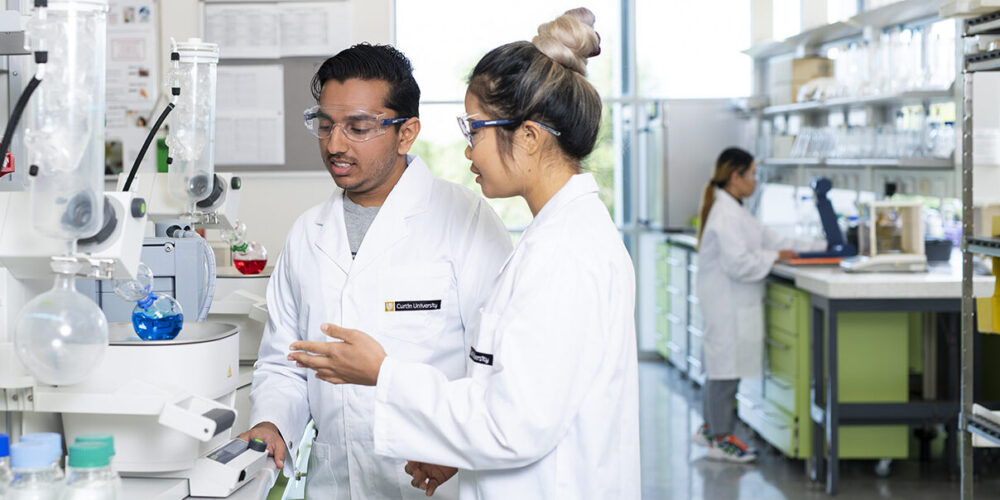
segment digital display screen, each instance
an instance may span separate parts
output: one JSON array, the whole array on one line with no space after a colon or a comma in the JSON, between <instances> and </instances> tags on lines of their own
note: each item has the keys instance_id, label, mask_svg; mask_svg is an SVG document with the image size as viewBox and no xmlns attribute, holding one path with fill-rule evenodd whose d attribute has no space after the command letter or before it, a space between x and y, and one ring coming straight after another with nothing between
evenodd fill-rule
<instances>
[{"instance_id":1,"label":"digital display screen","mask_svg":"<svg viewBox=\"0 0 1000 500\"><path fill-rule=\"evenodd\" d=\"M226 464L238 456L247 449L247 442L237 439L236 439L219 449L210 454L208 458L223 464Z\"/></svg>"}]
</instances>

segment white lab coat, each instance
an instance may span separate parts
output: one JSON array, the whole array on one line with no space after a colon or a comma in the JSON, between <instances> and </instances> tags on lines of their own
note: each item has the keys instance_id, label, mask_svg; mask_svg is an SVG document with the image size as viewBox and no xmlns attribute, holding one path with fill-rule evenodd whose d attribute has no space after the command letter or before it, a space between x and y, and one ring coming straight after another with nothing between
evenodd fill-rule
<instances>
[{"instance_id":1,"label":"white lab coat","mask_svg":"<svg viewBox=\"0 0 1000 500\"><path fill-rule=\"evenodd\" d=\"M312 451L307 478L308 498L337 499L385 499L426 498L409 484L410 478L404 471L405 460L376 456L372 436L374 387L332 385L286 360L292 341L332 341L319 330L324 321L369 333L395 358L434 365L447 378L463 377L472 327L478 324L479 309L491 289L500 266L511 251L511 239L501 220L482 198L466 188L435 178L420 159L411 155L408 166L367 231L354 261L351 257L344 220L343 193L339 190L326 202L305 212L294 224L268 284L267 301L269 313L255 369L251 394L251 425L267 420L278 426L293 458L310 415L319 430ZM441 301L438 310L399 310L398 302ZM291 461L286 459L286 474L291 472Z\"/></svg>"},{"instance_id":2,"label":"white lab coat","mask_svg":"<svg viewBox=\"0 0 1000 500\"><path fill-rule=\"evenodd\" d=\"M378 454L458 467L461 499L574 499L638 499L640 495L637 359L634 319L634 268L619 234L597 194L598 187L590 173L574 176L544 207L529 226L499 275L499 282L484 306L481 325L469 353L467 378L451 382L440 370L393 356L386 357L378 377L375 413L375 450Z\"/></svg>"},{"instance_id":3,"label":"white lab coat","mask_svg":"<svg viewBox=\"0 0 1000 500\"><path fill-rule=\"evenodd\" d=\"M764 226L732 196L724 190L715 188L715 201L706 220L698 255L697 294L703 319L703 358L707 379L722 380L761 376L763 359L764 327L763 304L765 285L764 281L778 256L778 250L789 249L801 252L826 249L826 242L806 242L782 237Z\"/></svg>"}]
</instances>

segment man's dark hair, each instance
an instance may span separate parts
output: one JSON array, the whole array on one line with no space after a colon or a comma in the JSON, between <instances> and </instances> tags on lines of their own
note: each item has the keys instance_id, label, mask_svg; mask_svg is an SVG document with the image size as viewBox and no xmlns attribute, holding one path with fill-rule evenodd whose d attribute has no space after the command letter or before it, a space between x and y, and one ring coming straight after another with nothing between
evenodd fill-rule
<instances>
[{"instance_id":1,"label":"man's dark hair","mask_svg":"<svg viewBox=\"0 0 1000 500\"><path fill-rule=\"evenodd\" d=\"M335 80L341 83L352 78L364 80L382 80L389 84L389 93L383 106L398 113L398 117L419 117L420 90L412 74L412 66L408 58L392 46L361 43L344 50L326 60L318 69L311 82L312 95L318 103L323 85L330 80Z\"/></svg>"}]
</instances>

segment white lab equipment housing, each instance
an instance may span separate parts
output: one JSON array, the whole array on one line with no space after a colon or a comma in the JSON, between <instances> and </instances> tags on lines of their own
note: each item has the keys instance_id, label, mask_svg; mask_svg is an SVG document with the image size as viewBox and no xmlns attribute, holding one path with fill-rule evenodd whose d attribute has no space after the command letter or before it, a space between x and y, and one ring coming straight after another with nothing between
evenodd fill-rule
<instances>
[{"instance_id":1,"label":"white lab equipment housing","mask_svg":"<svg viewBox=\"0 0 1000 500\"><path fill-rule=\"evenodd\" d=\"M214 183L221 192L203 200L210 203L195 202L196 213L188 214L189 206L187 202L174 196L169 190L169 173L140 173L135 176L131 190L148 201L149 220L156 222L180 219L184 215L188 215L199 228L214 229L231 229L237 220L241 189L241 182L239 177L231 173L214 173ZM121 189L128 174L123 174L119 177L118 188Z\"/></svg>"},{"instance_id":2,"label":"white lab equipment housing","mask_svg":"<svg viewBox=\"0 0 1000 500\"><path fill-rule=\"evenodd\" d=\"M143 341L135 335L130 324L113 322L110 326L111 343L103 359L89 378L82 383L66 387L41 386L34 389L35 411L61 412L66 441L71 443L78 435L97 432L112 433L116 436L116 467L122 474L189 470L199 457L228 441L230 427L236 418L232 406L237 383L238 353L238 335L234 326L220 323L187 323L177 339L166 341ZM215 419L203 415L215 409L222 410Z\"/></svg>"}]
</instances>

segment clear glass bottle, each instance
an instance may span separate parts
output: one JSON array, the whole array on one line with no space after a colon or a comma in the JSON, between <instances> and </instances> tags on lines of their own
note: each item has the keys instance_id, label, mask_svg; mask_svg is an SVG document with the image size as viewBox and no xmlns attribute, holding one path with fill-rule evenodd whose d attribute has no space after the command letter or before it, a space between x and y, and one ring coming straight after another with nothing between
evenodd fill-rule
<instances>
[{"instance_id":1,"label":"clear glass bottle","mask_svg":"<svg viewBox=\"0 0 1000 500\"><path fill-rule=\"evenodd\" d=\"M22 435L20 441L23 442L38 442L44 444L48 449L51 460L51 465L53 469L53 473L60 481L64 476L62 460L63 454L63 443L61 434L50 432L38 432L36 433L27 433Z\"/></svg>"},{"instance_id":2,"label":"clear glass bottle","mask_svg":"<svg viewBox=\"0 0 1000 500\"><path fill-rule=\"evenodd\" d=\"M117 500L118 494L116 483L117 473L113 472L110 466L110 450L105 442L78 442L70 446L65 491L62 500Z\"/></svg>"},{"instance_id":3,"label":"clear glass bottle","mask_svg":"<svg viewBox=\"0 0 1000 500\"><path fill-rule=\"evenodd\" d=\"M101 443L107 448L110 459L109 467L116 498L124 498L122 495L122 482L117 469L114 458L115 457L114 438L112 434L94 433L89 434L84 434L77 436L75 442L77 443L92 442Z\"/></svg>"},{"instance_id":4,"label":"clear glass bottle","mask_svg":"<svg viewBox=\"0 0 1000 500\"><path fill-rule=\"evenodd\" d=\"M55 474L52 465L51 453L48 446L44 442L30 441L26 442L22 441L11 446L11 462L14 478L4 498L8 500L59 500L62 493L62 485L61 478Z\"/></svg>"}]
</instances>

